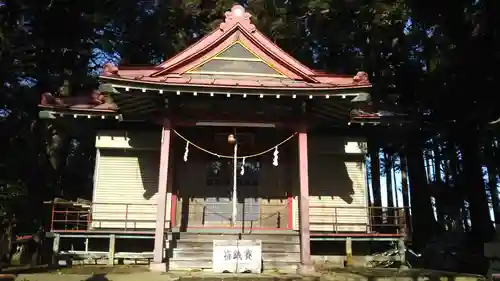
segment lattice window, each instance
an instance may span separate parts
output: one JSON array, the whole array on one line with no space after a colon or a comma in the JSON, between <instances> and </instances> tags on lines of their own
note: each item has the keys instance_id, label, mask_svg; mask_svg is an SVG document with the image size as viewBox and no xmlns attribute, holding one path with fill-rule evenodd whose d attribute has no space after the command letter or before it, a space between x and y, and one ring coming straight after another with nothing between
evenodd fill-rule
<instances>
[{"instance_id":1,"label":"lattice window","mask_svg":"<svg viewBox=\"0 0 500 281\"><path fill-rule=\"evenodd\" d=\"M225 190L228 198L205 198L206 206L209 211L206 215L206 221L221 221L225 218L231 217L232 210L231 191L232 193L233 164L232 159L226 159L222 160L215 160L208 163L207 168L207 174L206 183L208 187L216 188ZM246 160L244 167L245 171L244 176L240 174L242 162L238 162L237 176L238 198L239 198L237 206L238 212L237 221L254 221L260 219L260 201L258 198L258 190L261 165L259 161Z\"/></svg>"}]
</instances>

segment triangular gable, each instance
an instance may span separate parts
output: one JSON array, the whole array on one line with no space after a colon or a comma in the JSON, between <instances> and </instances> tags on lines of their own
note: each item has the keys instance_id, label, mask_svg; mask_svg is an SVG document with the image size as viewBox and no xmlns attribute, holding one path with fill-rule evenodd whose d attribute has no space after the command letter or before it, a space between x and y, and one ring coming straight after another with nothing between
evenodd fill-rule
<instances>
[{"instance_id":1,"label":"triangular gable","mask_svg":"<svg viewBox=\"0 0 500 281\"><path fill-rule=\"evenodd\" d=\"M218 54L185 72L189 74L210 74L233 75L257 76L278 77L286 78L287 76L282 73L252 51L242 43L237 41L231 45L224 49Z\"/></svg>"},{"instance_id":2,"label":"triangular gable","mask_svg":"<svg viewBox=\"0 0 500 281\"><path fill-rule=\"evenodd\" d=\"M237 59L233 59L231 63L225 63L223 68L234 71L230 74L246 73L244 71L249 68L249 64L253 70L247 74L260 74L267 76L287 77L291 79L302 80L308 82L319 83L313 76L315 75L313 71L299 62L281 49L257 30L250 20L251 15L245 12L244 8L239 5L234 5L230 12L226 12L225 16L225 20L220 27L183 51L166 61L157 66L162 69L151 75L153 77L170 74L195 73L192 71L207 72L211 72L222 64L223 58L219 57L225 50L230 52L226 55L233 55L237 50L242 51L241 46L249 52L254 55L255 62L237 63ZM235 45L234 49L228 49ZM220 74L226 71L219 71Z\"/></svg>"}]
</instances>

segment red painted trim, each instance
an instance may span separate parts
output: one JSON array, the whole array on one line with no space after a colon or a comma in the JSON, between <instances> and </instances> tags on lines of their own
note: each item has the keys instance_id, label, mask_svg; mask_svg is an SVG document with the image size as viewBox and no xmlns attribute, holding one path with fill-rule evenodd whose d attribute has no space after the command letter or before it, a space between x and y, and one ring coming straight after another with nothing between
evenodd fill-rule
<instances>
[{"instance_id":1,"label":"red painted trim","mask_svg":"<svg viewBox=\"0 0 500 281\"><path fill-rule=\"evenodd\" d=\"M175 116L177 117L170 122L173 127L197 127L196 122L220 122L243 123L257 123L274 124L276 128L283 128L292 130L296 132L299 128L296 121L270 120L256 119L230 118L228 118L206 115L197 119L192 117L188 118L180 116ZM153 118L152 122L156 124L161 125L163 120L159 118Z\"/></svg>"},{"instance_id":2,"label":"red painted trim","mask_svg":"<svg viewBox=\"0 0 500 281\"><path fill-rule=\"evenodd\" d=\"M232 226L188 226L187 229L215 229L213 230L222 229L242 229L246 231L249 230L288 230L288 228L284 228L258 227L252 227Z\"/></svg>"},{"instance_id":3,"label":"red painted trim","mask_svg":"<svg viewBox=\"0 0 500 281\"><path fill-rule=\"evenodd\" d=\"M148 231L132 231L134 230L126 231L121 231L101 230L54 230L50 232L53 233L78 233L97 234L103 233L116 234L148 234L152 235L152 238L154 238L155 231L154 230Z\"/></svg>"},{"instance_id":4,"label":"red painted trim","mask_svg":"<svg viewBox=\"0 0 500 281\"><path fill-rule=\"evenodd\" d=\"M51 217L51 225L50 230L53 231L54 229L54 224L55 208L55 204L52 204Z\"/></svg>"},{"instance_id":5,"label":"red painted trim","mask_svg":"<svg viewBox=\"0 0 500 281\"><path fill-rule=\"evenodd\" d=\"M171 199L171 205L170 222L170 228L176 227L176 223L177 205L177 194L173 193L172 192Z\"/></svg>"},{"instance_id":6,"label":"red painted trim","mask_svg":"<svg viewBox=\"0 0 500 281\"><path fill-rule=\"evenodd\" d=\"M50 233L86 233L93 234L91 233L97 234L102 233L125 234L150 234L154 236L154 230L148 231L136 231L132 230L126 231L97 230L54 230ZM233 227L227 226L229 227L222 226L218 227L214 226L206 227L200 226L198 227L194 226L190 226L186 229L209 229L207 230L213 229L214 231L218 229L237 229L242 230L241 226L239 227ZM252 228L244 228L245 231L252 230L289 230L285 228L266 228L254 227Z\"/></svg>"},{"instance_id":7,"label":"red painted trim","mask_svg":"<svg viewBox=\"0 0 500 281\"><path fill-rule=\"evenodd\" d=\"M309 193L308 156L308 140L307 133L303 132L299 132L298 137L298 151L299 173L299 187L300 191L299 204L299 217L300 215L299 223L300 247L300 261L302 265L312 265L310 242L310 234Z\"/></svg>"},{"instance_id":8,"label":"red painted trim","mask_svg":"<svg viewBox=\"0 0 500 281\"><path fill-rule=\"evenodd\" d=\"M293 228L293 198L290 193L289 195L288 193L288 204L287 202L288 210L288 229L292 230Z\"/></svg>"},{"instance_id":9,"label":"red painted trim","mask_svg":"<svg viewBox=\"0 0 500 281\"><path fill-rule=\"evenodd\" d=\"M402 237L405 235L401 234L393 234L375 233L311 233L310 236L322 236L341 237Z\"/></svg>"},{"instance_id":10,"label":"red painted trim","mask_svg":"<svg viewBox=\"0 0 500 281\"><path fill-rule=\"evenodd\" d=\"M283 120L268 120L258 119L234 118L230 117L226 118L222 116L215 116L205 115L198 118L184 118L180 117L173 122L174 126L181 126L190 127L197 126L196 123L199 122L221 122L242 123L246 123L267 124L271 124L275 126L275 128L292 127L296 128L297 126L296 122L283 122Z\"/></svg>"},{"instance_id":11,"label":"red painted trim","mask_svg":"<svg viewBox=\"0 0 500 281\"><path fill-rule=\"evenodd\" d=\"M262 121L256 120L248 121L244 121L236 119L229 119L225 120L219 119L221 118L215 119L206 118L203 120L197 121L185 119L181 121L182 120L175 121L174 125L178 128L181 127L200 127L195 124L198 122L214 122L247 123L258 123L275 124L275 128L268 128L271 129L283 129L291 131L298 131L299 127L296 122L281 123L277 123L268 121Z\"/></svg>"},{"instance_id":12,"label":"red painted trim","mask_svg":"<svg viewBox=\"0 0 500 281\"><path fill-rule=\"evenodd\" d=\"M311 233L311 236L315 236L342 237L404 237L404 234L392 234L370 233ZM104 233L127 234L149 234L154 235L154 231L120 231L98 230L53 230L52 233L91 233ZM231 229L232 227L188 227L188 229L223 229ZM282 228L248 228L247 230L287 230ZM235 229L241 229L241 227L233 227Z\"/></svg>"}]
</instances>

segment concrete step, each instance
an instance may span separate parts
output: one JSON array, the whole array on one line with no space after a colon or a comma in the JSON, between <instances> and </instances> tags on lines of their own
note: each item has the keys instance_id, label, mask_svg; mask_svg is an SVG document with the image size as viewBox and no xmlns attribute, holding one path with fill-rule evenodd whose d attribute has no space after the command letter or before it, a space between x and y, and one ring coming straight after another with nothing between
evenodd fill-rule
<instances>
[{"instance_id":1,"label":"concrete step","mask_svg":"<svg viewBox=\"0 0 500 281\"><path fill-rule=\"evenodd\" d=\"M174 249L173 254L173 259L180 259L184 260L193 259L193 260L200 259L212 259L213 255L212 251L198 250L194 250ZM264 262L269 261L275 261L298 262L300 261L300 253L270 252L263 252L262 255L262 259Z\"/></svg>"},{"instance_id":2,"label":"concrete step","mask_svg":"<svg viewBox=\"0 0 500 281\"><path fill-rule=\"evenodd\" d=\"M298 253L300 252L300 244L284 243L266 243L268 242L262 244L262 251L264 252L273 251L277 252ZM175 249L183 249L192 250L190 249L198 250L202 250L213 251L213 241L189 241L181 240L176 242ZM175 244L170 243L171 246Z\"/></svg>"},{"instance_id":3,"label":"concrete step","mask_svg":"<svg viewBox=\"0 0 500 281\"><path fill-rule=\"evenodd\" d=\"M171 259L169 263L169 270L197 270L212 271L212 260L202 259L193 260L175 259ZM270 271L291 272L295 272L299 263L295 262L277 261L270 262L264 261L263 264L263 271L266 272Z\"/></svg>"}]
</instances>

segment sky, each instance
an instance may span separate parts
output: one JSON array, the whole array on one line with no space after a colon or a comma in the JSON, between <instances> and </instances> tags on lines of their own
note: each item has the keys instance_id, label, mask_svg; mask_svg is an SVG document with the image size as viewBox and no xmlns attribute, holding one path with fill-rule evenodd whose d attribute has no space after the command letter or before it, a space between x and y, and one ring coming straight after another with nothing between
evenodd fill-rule
<instances>
[{"instance_id":1,"label":"sky","mask_svg":"<svg viewBox=\"0 0 500 281\"><path fill-rule=\"evenodd\" d=\"M401 173L397 170L395 173L396 180L396 184L393 183L393 194L395 193L398 195L393 198L393 205L396 206L402 206L403 204L403 196L401 183L402 181ZM382 174L380 178L381 185L382 207L388 207L387 192L386 177ZM373 192L371 182L371 180L368 180L368 185L369 191L370 201L373 202ZM383 158L383 154L381 154L380 156L381 160Z\"/></svg>"}]
</instances>

